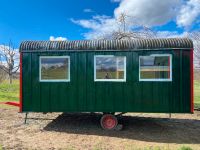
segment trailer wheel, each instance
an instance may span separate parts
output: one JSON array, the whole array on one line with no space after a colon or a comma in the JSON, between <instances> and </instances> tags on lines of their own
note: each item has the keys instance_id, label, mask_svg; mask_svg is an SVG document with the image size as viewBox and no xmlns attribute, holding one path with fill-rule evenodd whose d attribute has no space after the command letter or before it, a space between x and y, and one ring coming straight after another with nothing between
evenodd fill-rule
<instances>
[{"instance_id":1,"label":"trailer wheel","mask_svg":"<svg viewBox=\"0 0 200 150\"><path fill-rule=\"evenodd\" d=\"M105 114L101 117L100 124L101 122L101 127L106 130L111 130L115 129L115 128L118 124L118 120L117 119L114 115L110 114Z\"/></svg>"}]
</instances>

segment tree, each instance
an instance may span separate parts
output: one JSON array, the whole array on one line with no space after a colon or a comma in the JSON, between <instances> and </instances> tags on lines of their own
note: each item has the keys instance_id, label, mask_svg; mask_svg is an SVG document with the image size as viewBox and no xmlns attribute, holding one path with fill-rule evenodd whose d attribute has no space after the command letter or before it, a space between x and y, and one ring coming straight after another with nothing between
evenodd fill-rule
<instances>
[{"instance_id":1,"label":"tree","mask_svg":"<svg viewBox=\"0 0 200 150\"><path fill-rule=\"evenodd\" d=\"M186 36L187 37L191 39L192 39L194 46L194 56L195 60L199 63L196 65L200 66L200 31L195 31L193 32L187 33Z\"/></svg>"},{"instance_id":2,"label":"tree","mask_svg":"<svg viewBox=\"0 0 200 150\"><path fill-rule=\"evenodd\" d=\"M2 70L8 75L9 79L9 83L12 84L13 75L19 70L19 54L17 49L15 49L11 41L10 41L7 47L5 44L1 45L0 46L0 63L1 61L0 69Z\"/></svg>"},{"instance_id":3,"label":"tree","mask_svg":"<svg viewBox=\"0 0 200 150\"><path fill-rule=\"evenodd\" d=\"M116 24L118 24L118 31L114 31L109 35L105 34L105 36L103 35L102 39L112 39L121 40L128 39L126 40L135 39L154 38L156 38L156 32L153 31L148 27L137 22L137 19L129 16L125 13L121 13L117 19L116 20ZM134 31L132 28L133 26L137 28L138 29Z\"/></svg>"},{"instance_id":4,"label":"tree","mask_svg":"<svg viewBox=\"0 0 200 150\"><path fill-rule=\"evenodd\" d=\"M2 83L6 78L6 72L4 70L0 69L0 83ZM1 63L0 65L1 67ZM3 66L2 65L2 67L3 67Z\"/></svg>"}]
</instances>

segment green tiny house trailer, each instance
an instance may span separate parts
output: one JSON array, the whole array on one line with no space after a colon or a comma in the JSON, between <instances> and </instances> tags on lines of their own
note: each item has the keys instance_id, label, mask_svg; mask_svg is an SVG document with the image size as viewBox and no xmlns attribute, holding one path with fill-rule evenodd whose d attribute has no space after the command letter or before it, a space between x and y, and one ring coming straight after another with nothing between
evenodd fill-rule
<instances>
[{"instance_id":1,"label":"green tiny house trailer","mask_svg":"<svg viewBox=\"0 0 200 150\"><path fill-rule=\"evenodd\" d=\"M26 41L21 43L20 48L20 67L21 71L20 78L20 112L107 112L107 114L111 112L144 112L167 113L193 113L193 45L191 39L174 38L172 39L154 39L132 40L105 40L83 41ZM109 128L109 121L108 123L105 128ZM107 115L108 119L112 116Z\"/></svg>"}]
</instances>

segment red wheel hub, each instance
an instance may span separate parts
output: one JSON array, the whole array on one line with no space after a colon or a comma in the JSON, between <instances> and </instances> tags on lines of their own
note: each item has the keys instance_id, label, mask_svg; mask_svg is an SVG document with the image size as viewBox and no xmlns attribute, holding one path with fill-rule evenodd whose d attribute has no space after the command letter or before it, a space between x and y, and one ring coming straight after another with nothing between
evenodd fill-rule
<instances>
[{"instance_id":1,"label":"red wheel hub","mask_svg":"<svg viewBox=\"0 0 200 150\"><path fill-rule=\"evenodd\" d=\"M117 121L116 117L110 114L107 114L103 116L101 120L101 124L104 129L114 129L116 126L118 122Z\"/></svg>"}]
</instances>

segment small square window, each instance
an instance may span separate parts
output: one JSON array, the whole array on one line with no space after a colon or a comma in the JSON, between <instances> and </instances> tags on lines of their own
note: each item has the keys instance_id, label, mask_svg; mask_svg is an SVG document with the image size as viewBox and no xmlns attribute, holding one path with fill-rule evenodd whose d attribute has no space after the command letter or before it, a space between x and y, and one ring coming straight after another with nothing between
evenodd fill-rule
<instances>
[{"instance_id":1,"label":"small square window","mask_svg":"<svg viewBox=\"0 0 200 150\"><path fill-rule=\"evenodd\" d=\"M139 80L142 81L172 81L172 56L169 54L158 54L156 55L144 56L140 56L139 59Z\"/></svg>"},{"instance_id":2,"label":"small square window","mask_svg":"<svg viewBox=\"0 0 200 150\"><path fill-rule=\"evenodd\" d=\"M70 57L68 56L41 56L40 59L40 81L53 82L66 82L70 81Z\"/></svg>"},{"instance_id":3,"label":"small square window","mask_svg":"<svg viewBox=\"0 0 200 150\"><path fill-rule=\"evenodd\" d=\"M126 57L122 56L118 56L102 55L96 55L98 56L94 56L94 80L97 81L117 81L122 82L126 81Z\"/></svg>"}]
</instances>

